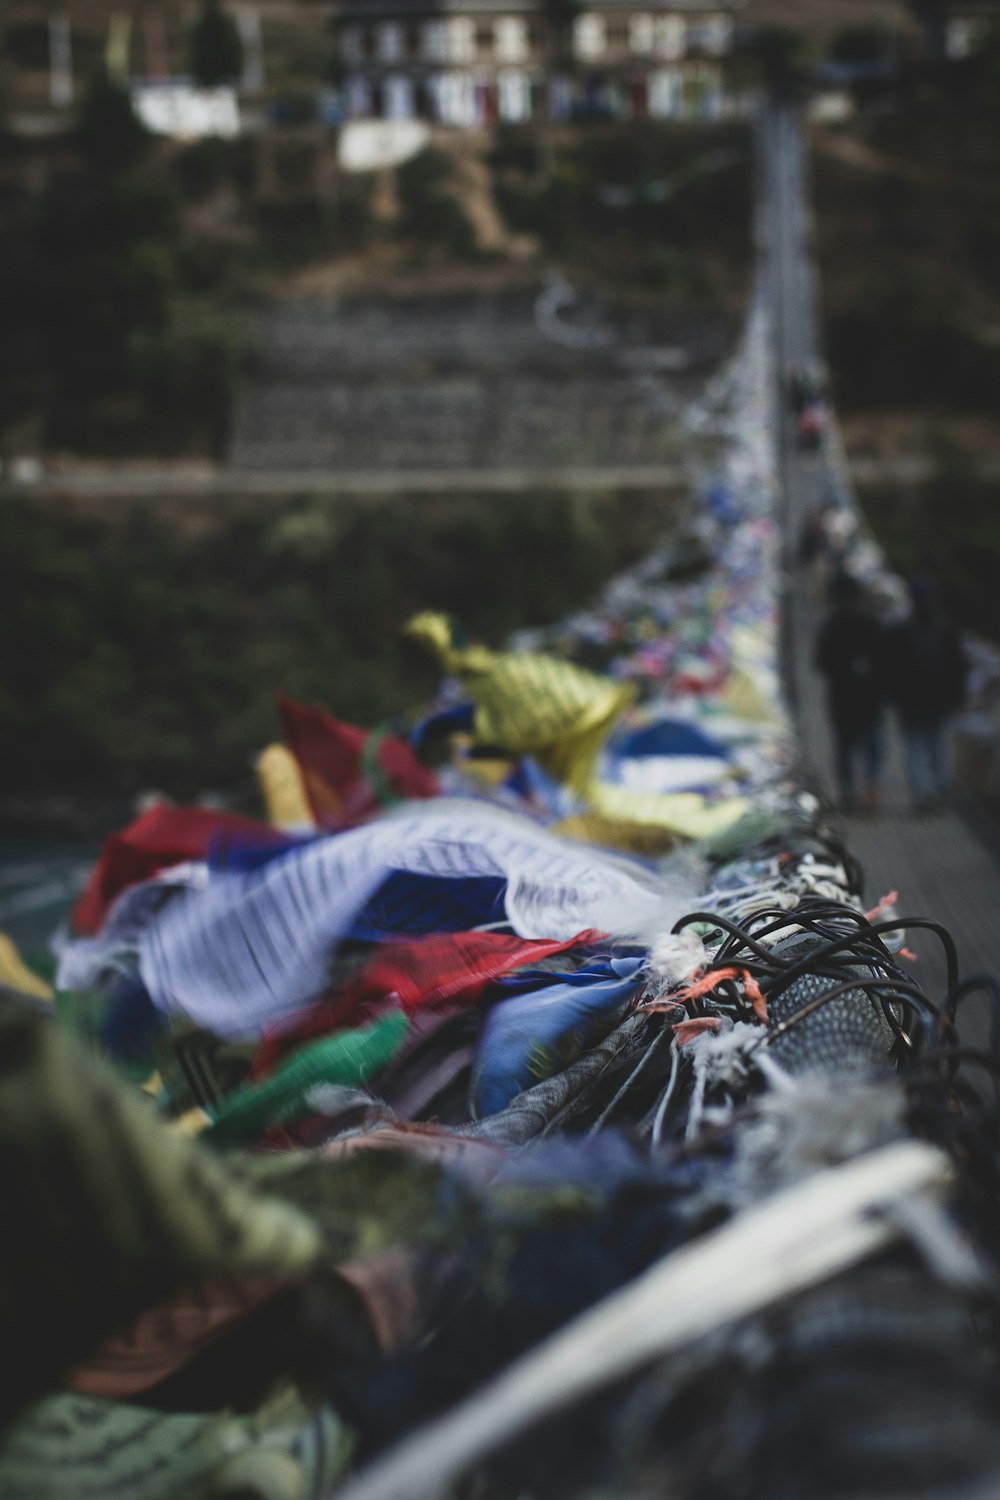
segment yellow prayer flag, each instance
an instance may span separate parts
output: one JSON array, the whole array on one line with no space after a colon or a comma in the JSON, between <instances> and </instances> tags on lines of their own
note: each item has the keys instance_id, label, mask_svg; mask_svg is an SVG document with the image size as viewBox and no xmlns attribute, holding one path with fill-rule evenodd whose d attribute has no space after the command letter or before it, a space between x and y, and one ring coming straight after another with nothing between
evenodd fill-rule
<instances>
[{"instance_id":1,"label":"yellow prayer flag","mask_svg":"<svg viewBox=\"0 0 1000 1500\"><path fill-rule=\"evenodd\" d=\"M681 836L666 827L609 818L597 813L576 813L550 826L552 832L582 842L650 858L657 858L667 853L681 841Z\"/></svg>"},{"instance_id":2,"label":"yellow prayer flag","mask_svg":"<svg viewBox=\"0 0 1000 1500\"><path fill-rule=\"evenodd\" d=\"M590 790L589 799L593 810L608 818L667 829L684 838L697 839L713 836L730 828L751 806L745 798L732 798L713 803L699 793L687 792L659 794L642 792L603 782L595 782Z\"/></svg>"},{"instance_id":3,"label":"yellow prayer flag","mask_svg":"<svg viewBox=\"0 0 1000 1500\"><path fill-rule=\"evenodd\" d=\"M39 1000L51 1003L54 999L54 991L46 981L32 971L24 962L14 942L5 933L0 933L0 984L23 995Z\"/></svg>"},{"instance_id":4,"label":"yellow prayer flag","mask_svg":"<svg viewBox=\"0 0 1000 1500\"><path fill-rule=\"evenodd\" d=\"M310 807L298 762L285 745L273 743L260 752L255 763L256 776L264 803L268 822L275 827L291 830L316 827Z\"/></svg>"},{"instance_id":5,"label":"yellow prayer flag","mask_svg":"<svg viewBox=\"0 0 1000 1500\"><path fill-rule=\"evenodd\" d=\"M635 699L635 688L541 653L501 653L479 645L455 647L447 617L428 611L411 619L404 632L434 650L446 672L457 677L475 704L473 729L476 741L515 754L531 754L548 774L581 792L589 783L595 757L617 719Z\"/></svg>"}]
</instances>

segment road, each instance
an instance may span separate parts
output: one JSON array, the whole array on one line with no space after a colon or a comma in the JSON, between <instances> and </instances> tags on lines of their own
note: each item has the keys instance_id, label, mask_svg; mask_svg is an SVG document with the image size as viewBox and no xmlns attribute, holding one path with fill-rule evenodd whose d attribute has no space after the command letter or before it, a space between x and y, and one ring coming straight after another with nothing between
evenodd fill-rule
<instances>
[{"instance_id":1,"label":"road","mask_svg":"<svg viewBox=\"0 0 1000 1500\"><path fill-rule=\"evenodd\" d=\"M544 466L516 468L480 468L353 470L316 469L256 471L203 464L108 463L66 465L43 472L28 482L0 479L0 496L22 494L48 499L127 501L170 499L175 500L280 499L309 494L354 497L386 498L402 494L483 493L515 493L527 490L628 490L671 489L686 483L687 472L681 463L605 466Z\"/></svg>"},{"instance_id":2,"label":"road","mask_svg":"<svg viewBox=\"0 0 1000 1500\"><path fill-rule=\"evenodd\" d=\"M0 473L0 499L26 494L42 499L119 502L173 500L215 501L253 499L277 501L318 492L332 496L383 498L403 494L474 493L516 493L531 489L612 490L671 488L686 483L687 472L682 464L505 468L396 469L347 471L316 469L254 471L197 461L149 463L109 460L40 466L28 480ZM914 454L882 458L860 457L851 460L851 475L858 483L920 483L935 477L935 461ZM975 468L981 479L1000 480L1000 460L984 459Z\"/></svg>"},{"instance_id":3,"label":"road","mask_svg":"<svg viewBox=\"0 0 1000 1500\"><path fill-rule=\"evenodd\" d=\"M761 121L761 181L764 200L761 223L772 302L778 390L776 396L784 545L783 645L788 698L796 721L806 773L828 797L833 797L832 752L822 684L811 663L818 616L797 561L797 543L804 522L834 477L830 454L804 455L796 446L794 421L780 388L780 373L793 360L811 359L821 353L815 275L807 254L807 163L798 123L792 109L778 107ZM899 890L901 913L938 920L953 933L964 975L1000 969L992 934L1000 908L1000 868L994 854L953 807L931 818L911 815L900 740L893 724L881 816L875 820L845 819L847 842L866 870L866 895L873 903L889 890ZM944 967L939 944L933 934L912 930L909 945L919 955L914 974L933 999L943 994ZM986 1044L986 1005L973 1000L962 1030L968 1044ZM837 480L842 489L846 476L838 469Z\"/></svg>"}]
</instances>

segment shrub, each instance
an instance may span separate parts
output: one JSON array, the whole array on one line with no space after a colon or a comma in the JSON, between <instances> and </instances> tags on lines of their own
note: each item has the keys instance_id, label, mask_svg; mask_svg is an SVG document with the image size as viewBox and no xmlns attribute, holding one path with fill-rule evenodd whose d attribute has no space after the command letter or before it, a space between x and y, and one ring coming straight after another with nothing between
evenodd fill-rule
<instances>
[{"instance_id":1,"label":"shrub","mask_svg":"<svg viewBox=\"0 0 1000 1500\"><path fill-rule=\"evenodd\" d=\"M458 257L465 258L475 254L476 244L474 231L464 211L451 190L452 167L447 155L433 148L426 148L397 169L396 179L400 210L397 228L402 236L420 241L437 243Z\"/></svg>"},{"instance_id":2,"label":"shrub","mask_svg":"<svg viewBox=\"0 0 1000 1500\"><path fill-rule=\"evenodd\" d=\"M7 624L0 646L0 747L9 780L27 796L50 794L53 784L83 800L157 785L183 800L207 786L252 788L250 757L277 733L273 690L321 703L355 723L402 722L422 708L438 679L435 668L408 652L398 629L414 610L428 606L454 611L471 634L496 644L515 626L552 620L590 599L602 580L650 544L636 497L539 493L505 497L502 506L474 494L430 502L407 496L378 505L313 495L274 510L249 507L191 535L139 504L114 522L85 520L69 510L12 501L0 509L0 580ZM178 357L169 379L182 377L184 360Z\"/></svg>"},{"instance_id":3,"label":"shrub","mask_svg":"<svg viewBox=\"0 0 1000 1500\"><path fill-rule=\"evenodd\" d=\"M534 175L541 169L542 155L536 130L530 126L502 124L497 127L493 144L488 156L488 163L493 171L499 173L511 171L527 176Z\"/></svg>"},{"instance_id":4,"label":"shrub","mask_svg":"<svg viewBox=\"0 0 1000 1500\"><path fill-rule=\"evenodd\" d=\"M152 137L135 114L128 92L101 71L96 74L83 102L78 125L78 138L83 159L99 173L119 173L137 165L148 152L152 144Z\"/></svg>"},{"instance_id":5,"label":"shrub","mask_svg":"<svg viewBox=\"0 0 1000 1500\"><path fill-rule=\"evenodd\" d=\"M15 64L26 69L43 70L49 66L49 27L42 18L8 22L3 35L3 50Z\"/></svg>"},{"instance_id":6,"label":"shrub","mask_svg":"<svg viewBox=\"0 0 1000 1500\"><path fill-rule=\"evenodd\" d=\"M572 270L580 268L589 279L602 272L619 288L623 280L674 296L697 294L718 295L724 280L733 285L744 282L750 261L751 175L746 169L750 144L743 129L714 126L695 128L652 123L601 126L553 149L546 168L530 176L514 167L515 154L505 149L496 156L494 191L497 204L510 230L538 235L547 254L559 257ZM618 201L609 205L610 190Z\"/></svg>"},{"instance_id":7,"label":"shrub","mask_svg":"<svg viewBox=\"0 0 1000 1500\"><path fill-rule=\"evenodd\" d=\"M189 62L191 74L197 83L204 87L214 87L237 79L242 69L242 48L237 27L218 0L203 0L198 16L192 26L189 41Z\"/></svg>"},{"instance_id":8,"label":"shrub","mask_svg":"<svg viewBox=\"0 0 1000 1500\"><path fill-rule=\"evenodd\" d=\"M949 605L962 627L999 641L1000 631L995 603L996 579L1000 565L1000 513L997 506L997 484L977 478L955 453L939 455L936 475L930 482L911 487L883 486L868 488L862 497L872 527L895 567L907 577L927 570L939 578Z\"/></svg>"},{"instance_id":9,"label":"shrub","mask_svg":"<svg viewBox=\"0 0 1000 1500\"><path fill-rule=\"evenodd\" d=\"M278 264L292 264L321 255L329 250L331 241L331 213L329 207L315 193L299 193L285 196L270 196L259 199L255 207L256 218L266 256Z\"/></svg>"},{"instance_id":10,"label":"shrub","mask_svg":"<svg viewBox=\"0 0 1000 1500\"><path fill-rule=\"evenodd\" d=\"M137 334L130 349L132 371L144 403L144 426L156 440L160 451L182 451L198 439L221 457L228 437L240 348L238 333L231 317L206 300L179 299L172 306L168 323L158 332Z\"/></svg>"},{"instance_id":11,"label":"shrub","mask_svg":"<svg viewBox=\"0 0 1000 1500\"><path fill-rule=\"evenodd\" d=\"M232 148L230 143L218 137L206 137L182 148L173 158L172 169L186 198L196 202L204 199L225 184L232 176Z\"/></svg>"}]
</instances>

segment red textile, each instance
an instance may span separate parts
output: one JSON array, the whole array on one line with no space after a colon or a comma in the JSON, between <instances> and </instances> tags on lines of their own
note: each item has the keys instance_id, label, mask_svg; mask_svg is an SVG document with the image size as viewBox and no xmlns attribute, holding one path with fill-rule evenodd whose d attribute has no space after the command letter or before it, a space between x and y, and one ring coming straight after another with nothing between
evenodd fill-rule
<instances>
[{"instance_id":1,"label":"red textile","mask_svg":"<svg viewBox=\"0 0 1000 1500\"><path fill-rule=\"evenodd\" d=\"M315 1037L370 1019L373 1008L391 997L408 1012L459 998L470 1003L495 979L562 951L599 940L597 932L585 931L568 940L528 940L508 934L473 932L431 935L387 944L348 986L267 1034L256 1054L250 1076L256 1079L270 1071L287 1052Z\"/></svg>"},{"instance_id":2,"label":"red textile","mask_svg":"<svg viewBox=\"0 0 1000 1500\"><path fill-rule=\"evenodd\" d=\"M366 765L366 751L373 733L338 720L324 710L298 704L279 694L277 704L285 739L299 767L312 813L320 827L331 831L364 820L388 802L397 799L435 797L441 788L432 772L420 764L404 740L388 735L374 742L371 764Z\"/></svg>"},{"instance_id":3,"label":"red textile","mask_svg":"<svg viewBox=\"0 0 1000 1500\"><path fill-rule=\"evenodd\" d=\"M128 887L150 878L165 868L191 860L205 860L212 844L228 834L251 838L258 844L269 840L284 841L286 837L264 823L234 814L202 808L180 808L160 803L105 841L100 857L74 907L72 918L74 929L89 936L99 931L114 899Z\"/></svg>"},{"instance_id":4,"label":"red textile","mask_svg":"<svg viewBox=\"0 0 1000 1500\"><path fill-rule=\"evenodd\" d=\"M213 1278L184 1289L171 1300L140 1313L125 1330L111 1335L85 1362L71 1371L66 1380L71 1389L96 1396L126 1401L167 1379L255 1314L260 1307L292 1285L289 1277L260 1275L235 1278Z\"/></svg>"}]
</instances>

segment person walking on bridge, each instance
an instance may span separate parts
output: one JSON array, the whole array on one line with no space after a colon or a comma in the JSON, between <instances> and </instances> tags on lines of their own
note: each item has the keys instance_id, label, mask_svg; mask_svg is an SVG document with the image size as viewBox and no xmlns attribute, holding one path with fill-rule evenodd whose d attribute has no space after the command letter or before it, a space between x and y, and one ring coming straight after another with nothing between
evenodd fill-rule
<instances>
[{"instance_id":1,"label":"person walking on bridge","mask_svg":"<svg viewBox=\"0 0 1000 1500\"><path fill-rule=\"evenodd\" d=\"M920 575L909 582L910 613L892 633L890 644L891 656L892 695L904 740L908 779L915 814L934 811L944 801L948 788L946 723L963 705L969 664L958 631L944 609L936 581L929 575Z\"/></svg>"},{"instance_id":2,"label":"person walking on bridge","mask_svg":"<svg viewBox=\"0 0 1000 1500\"><path fill-rule=\"evenodd\" d=\"M821 624L816 644L815 663L826 679L829 715L835 754L835 770L840 808L846 813L861 811L868 816L876 816L879 809L879 791L884 759L884 720L889 685L888 634L865 587L851 574L842 570L831 579L829 608ZM862 791L858 797L859 771Z\"/></svg>"}]
</instances>

